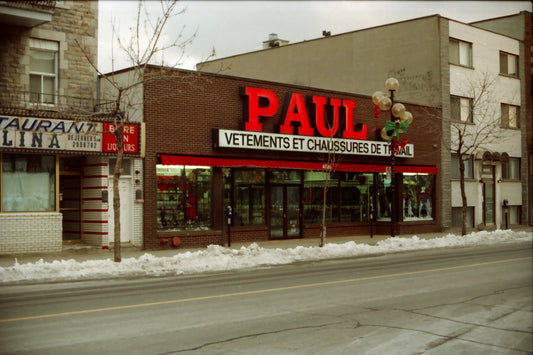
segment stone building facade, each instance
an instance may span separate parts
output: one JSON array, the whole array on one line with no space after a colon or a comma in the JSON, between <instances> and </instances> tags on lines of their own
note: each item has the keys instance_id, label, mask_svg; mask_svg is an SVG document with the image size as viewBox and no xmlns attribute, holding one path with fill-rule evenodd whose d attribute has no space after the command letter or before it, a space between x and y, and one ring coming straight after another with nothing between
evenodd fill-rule
<instances>
[{"instance_id":1,"label":"stone building facade","mask_svg":"<svg viewBox=\"0 0 533 355\"><path fill-rule=\"evenodd\" d=\"M48 252L61 250L64 243L85 243L98 246L109 246L109 228L113 221L109 217L109 165L114 156L113 145L114 136L110 131L111 118L99 101L97 88L98 76L93 66L97 65L98 1L63 1L41 0L37 1L0 1L0 8L0 98L0 174L1 188L0 211L0 254L28 252ZM128 206L133 210L133 197L130 189ZM128 236L124 242L133 243L139 242ZM138 125L135 125L136 139L138 145Z\"/></svg>"}]
</instances>

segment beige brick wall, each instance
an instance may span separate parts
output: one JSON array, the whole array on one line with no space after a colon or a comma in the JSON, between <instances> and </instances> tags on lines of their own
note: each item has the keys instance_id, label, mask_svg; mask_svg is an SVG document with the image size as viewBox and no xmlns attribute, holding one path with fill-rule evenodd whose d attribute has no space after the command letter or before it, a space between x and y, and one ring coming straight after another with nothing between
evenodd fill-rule
<instances>
[{"instance_id":1,"label":"beige brick wall","mask_svg":"<svg viewBox=\"0 0 533 355\"><path fill-rule=\"evenodd\" d=\"M58 213L11 213L9 214L0 214L0 254L9 254L43 252L58 252L62 250L62 214ZM27 223L29 219L32 223Z\"/></svg>"}]
</instances>

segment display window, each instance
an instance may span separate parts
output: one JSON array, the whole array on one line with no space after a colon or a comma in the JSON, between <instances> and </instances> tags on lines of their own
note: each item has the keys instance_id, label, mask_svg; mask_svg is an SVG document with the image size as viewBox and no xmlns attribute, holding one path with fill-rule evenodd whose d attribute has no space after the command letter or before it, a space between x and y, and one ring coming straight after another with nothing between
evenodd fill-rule
<instances>
[{"instance_id":1,"label":"display window","mask_svg":"<svg viewBox=\"0 0 533 355\"><path fill-rule=\"evenodd\" d=\"M305 223L312 224L321 223L323 210L325 205L326 212L325 215L326 223L353 222L367 222L369 219L369 210L372 199L373 173L338 172L332 173L327 183L326 194L326 204L324 205L324 188L326 185L327 172L308 171L304 175L304 219Z\"/></svg>"},{"instance_id":2,"label":"display window","mask_svg":"<svg viewBox=\"0 0 533 355\"><path fill-rule=\"evenodd\" d=\"M340 182L341 190L341 222L368 222L370 214L370 206L372 203L372 199L373 173L343 173L343 178Z\"/></svg>"},{"instance_id":3,"label":"display window","mask_svg":"<svg viewBox=\"0 0 533 355\"><path fill-rule=\"evenodd\" d=\"M233 218L234 225L238 226L261 225L265 225L265 169L236 169L233 171L234 181L234 192L235 208Z\"/></svg>"},{"instance_id":4,"label":"display window","mask_svg":"<svg viewBox=\"0 0 533 355\"><path fill-rule=\"evenodd\" d=\"M434 193L434 175L426 174L404 173L403 176L403 200L402 204L403 208L403 217L404 221L430 220L434 220Z\"/></svg>"},{"instance_id":5,"label":"display window","mask_svg":"<svg viewBox=\"0 0 533 355\"><path fill-rule=\"evenodd\" d=\"M56 157L51 155L34 155L2 154L2 201L1 212L56 212Z\"/></svg>"},{"instance_id":6,"label":"display window","mask_svg":"<svg viewBox=\"0 0 533 355\"><path fill-rule=\"evenodd\" d=\"M212 176L212 168L207 166L179 166L173 165L169 166L157 165L156 169L157 175L157 229L161 231L178 230L206 230L211 228L212 222L211 204Z\"/></svg>"},{"instance_id":7,"label":"display window","mask_svg":"<svg viewBox=\"0 0 533 355\"><path fill-rule=\"evenodd\" d=\"M335 176L328 177L328 172L312 171L306 171L304 174L304 224L320 224L325 210L325 219L326 223L332 223L338 220L338 202L337 198L338 194L338 188L337 190L338 180ZM324 188L326 188L325 195L327 197L324 205Z\"/></svg>"}]
</instances>

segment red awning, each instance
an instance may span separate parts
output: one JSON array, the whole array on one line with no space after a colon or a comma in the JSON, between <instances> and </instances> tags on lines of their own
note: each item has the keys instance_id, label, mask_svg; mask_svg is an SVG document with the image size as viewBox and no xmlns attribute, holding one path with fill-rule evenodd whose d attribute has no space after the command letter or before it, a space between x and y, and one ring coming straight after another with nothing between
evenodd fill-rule
<instances>
[{"instance_id":1,"label":"red awning","mask_svg":"<svg viewBox=\"0 0 533 355\"><path fill-rule=\"evenodd\" d=\"M220 158L170 155L169 155L160 155L162 165L188 165L222 167L250 167L273 168L299 169L308 170L324 170L325 163L319 162L308 162L294 161L272 160ZM388 165L368 164L336 163L334 170L338 171L359 172L378 172L385 173ZM432 166L400 165L395 165L395 172L402 173L419 173L436 174L439 168Z\"/></svg>"}]
</instances>

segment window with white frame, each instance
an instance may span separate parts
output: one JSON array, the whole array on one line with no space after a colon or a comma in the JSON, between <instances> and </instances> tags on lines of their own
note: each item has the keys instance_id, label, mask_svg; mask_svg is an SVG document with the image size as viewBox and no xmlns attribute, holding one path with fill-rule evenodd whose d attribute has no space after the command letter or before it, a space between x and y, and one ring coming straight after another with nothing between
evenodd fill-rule
<instances>
[{"instance_id":1,"label":"window with white frame","mask_svg":"<svg viewBox=\"0 0 533 355\"><path fill-rule=\"evenodd\" d=\"M58 54L59 46L58 42L44 40L31 38L30 41L30 101L34 103L47 104L56 104L56 96L58 81Z\"/></svg>"},{"instance_id":2,"label":"window with white frame","mask_svg":"<svg viewBox=\"0 0 533 355\"><path fill-rule=\"evenodd\" d=\"M518 56L511 54L503 52L500 52L500 74L516 77L518 77Z\"/></svg>"},{"instance_id":3,"label":"window with white frame","mask_svg":"<svg viewBox=\"0 0 533 355\"><path fill-rule=\"evenodd\" d=\"M464 122L473 123L472 99L468 98L455 96L451 96L450 100L451 106L451 119L455 121L459 121Z\"/></svg>"},{"instance_id":4,"label":"window with white frame","mask_svg":"<svg viewBox=\"0 0 533 355\"><path fill-rule=\"evenodd\" d=\"M0 195L1 207L1 212L54 212L56 209L56 158L52 155L3 154L0 158L1 170L2 191Z\"/></svg>"},{"instance_id":5,"label":"window with white frame","mask_svg":"<svg viewBox=\"0 0 533 355\"><path fill-rule=\"evenodd\" d=\"M464 172L464 179L474 179L474 161L472 155L463 155L463 160L465 169ZM460 173L459 154L452 154L451 159L452 175L452 179L460 179Z\"/></svg>"},{"instance_id":6,"label":"window with white frame","mask_svg":"<svg viewBox=\"0 0 533 355\"><path fill-rule=\"evenodd\" d=\"M501 104L501 126L504 128L518 128L520 127L519 122L519 106L517 106L506 104Z\"/></svg>"},{"instance_id":7,"label":"window with white frame","mask_svg":"<svg viewBox=\"0 0 533 355\"><path fill-rule=\"evenodd\" d=\"M472 67L472 44L468 42L461 41L456 39L450 38L449 45L449 60L451 64L461 65L468 67Z\"/></svg>"},{"instance_id":8,"label":"window with white frame","mask_svg":"<svg viewBox=\"0 0 533 355\"><path fill-rule=\"evenodd\" d=\"M510 158L506 161L502 162L502 179L513 180L520 180L520 158Z\"/></svg>"}]
</instances>

